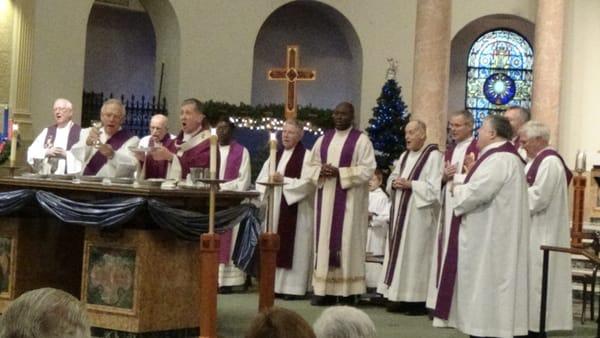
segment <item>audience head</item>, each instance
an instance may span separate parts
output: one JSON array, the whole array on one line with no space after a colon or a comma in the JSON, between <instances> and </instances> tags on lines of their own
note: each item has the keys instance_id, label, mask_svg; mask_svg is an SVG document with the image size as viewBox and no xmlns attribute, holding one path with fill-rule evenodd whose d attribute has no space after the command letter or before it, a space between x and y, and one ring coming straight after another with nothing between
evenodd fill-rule
<instances>
[{"instance_id":1,"label":"audience head","mask_svg":"<svg viewBox=\"0 0 600 338\"><path fill-rule=\"evenodd\" d=\"M376 331L374 323L366 313L356 308L348 306L334 306L324 310L313 326L317 338L372 338L376 337Z\"/></svg>"},{"instance_id":2,"label":"audience head","mask_svg":"<svg viewBox=\"0 0 600 338\"><path fill-rule=\"evenodd\" d=\"M419 120L412 120L405 126L405 137L407 149L411 151L416 151L420 150L423 146L427 137L426 132L426 127L425 123Z\"/></svg>"},{"instance_id":3,"label":"audience head","mask_svg":"<svg viewBox=\"0 0 600 338\"><path fill-rule=\"evenodd\" d=\"M180 120L181 118L182 131L187 134L191 134L196 132L206 127L207 122L205 114L203 112L203 107L202 103L198 100L194 98L190 98L183 101L180 111Z\"/></svg>"},{"instance_id":4,"label":"audience head","mask_svg":"<svg viewBox=\"0 0 600 338\"><path fill-rule=\"evenodd\" d=\"M259 313L252 321L250 328L246 334L245 338L315 338L315 334L309 324L298 314L288 309L276 307L273 307Z\"/></svg>"},{"instance_id":5,"label":"audience head","mask_svg":"<svg viewBox=\"0 0 600 338\"><path fill-rule=\"evenodd\" d=\"M333 113L333 118L334 126L336 130L346 130L353 125L354 115L354 107L351 103L347 102L342 102L337 105Z\"/></svg>"},{"instance_id":6,"label":"audience head","mask_svg":"<svg viewBox=\"0 0 600 338\"><path fill-rule=\"evenodd\" d=\"M101 108L101 120L105 131L108 136L112 136L119 131L124 120L126 112L125 107L120 100L116 99L110 99L105 101Z\"/></svg>"},{"instance_id":7,"label":"audience head","mask_svg":"<svg viewBox=\"0 0 600 338\"><path fill-rule=\"evenodd\" d=\"M150 122L150 126L149 124L151 138L156 142L160 142L168 133L168 119L165 115L161 114L156 114L152 116Z\"/></svg>"},{"instance_id":8,"label":"audience head","mask_svg":"<svg viewBox=\"0 0 600 338\"><path fill-rule=\"evenodd\" d=\"M481 149L485 148L486 146L495 142L506 140L510 140L512 137L512 129L509 121L506 117L499 115L488 115L485 119L482 125L478 130L479 136L477 144L478 148Z\"/></svg>"},{"instance_id":9,"label":"audience head","mask_svg":"<svg viewBox=\"0 0 600 338\"><path fill-rule=\"evenodd\" d=\"M530 112L528 109L518 106L511 106L504 112L504 116L508 119L512 128L513 136L517 136L519 130L524 124L530 120L531 116Z\"/></svg>"},{"instance_id":10,"label":"audience head","mask_svg":"<svg viewBox=\"0 0 600 338\"><path fill-rule=\"evenodd\" d=\"M549 145L550 131L548 127L542 123L537 121L529 121L521 128L519 134L520 138L520 142L522 146L526 151L529 158L534 158L538 153Z\"/></svg>"},{"instance_id":11,"label":"audience head","mask_svg":"<svg viewBox=\"0 0 600 338\"><path fill-rule=\"evenodd\" d=\"M467 110L462 110L451 114L449 121L450 132L452 139L456 142L460 142L465 140L472 136L474 121L472 114Z\"/></svg>"},{"instance_id":12,"label":"audience head","mask_svg":"<svg viewBox=\"0 0 600 338\"><path fill-rule=\"evenodd\" d=\"M369 191L373 191L380 187L382 185L383 179L383 174L381 170L377 168L374 172L374 173L369 182Z\"/></svg>"},{"instance_id":13,"label":"audience head","mask_svg":"<svg viewBox=\"0 0 600 338\"><path fill-rule=\"evenodd\" d=\"M53 107L53 115L56 123L58 127L63 127L67 125L69 121L71 121L73 113L72 103L68 100L63 98L59 98L54 101Z\"/></svg>"},{"instance_id":14,"label":"audience head","mask_svg":"<svg viewBox=\"0 0 600 338\"><path fill-rule=\"evenodd\" d=\"M85 306L73 296L63 291L51 288L43 288L24 293L11 304L0 319L0 338L90 338L90 326L87 319Z\"/></svg>"},{"instance_id":15,"label":"audience head","mask_svg":"<svg viewBox=\"0 0 600 338\"><path fill-rule=\"evenodd\" d=\"M233 138L233 132L235 128L235 124L228 118L220 118L217 124L216 129L219 144L224 146L230 144Z\"/></svg>"},{"instance_id":16,"label":"audience head","mask_svg":"<svg viewBox=\"0 0 600 338\"><path fill-rule=\"evenodd\" d=\"M304 126L299 120L292 118L286 120L283 126L282 135L282 142L284 149L288 150L293 148L299 143L302 138L304 134Z\"/></svg>"}]
</instances>

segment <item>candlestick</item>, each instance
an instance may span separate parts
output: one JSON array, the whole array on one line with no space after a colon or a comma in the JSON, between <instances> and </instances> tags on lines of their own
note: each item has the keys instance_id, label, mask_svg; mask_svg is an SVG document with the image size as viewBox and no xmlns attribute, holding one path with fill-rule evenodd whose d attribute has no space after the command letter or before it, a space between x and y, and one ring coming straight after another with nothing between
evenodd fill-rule
<instances>
[{"instance_id":1,"label":"candlestick","mask_svg":"<svg viewBox=\"0 0 600 338\"><path fill-rule=\"evenodd\" d=\"M270 135L269 147L270 151L269 162L269 175L271 179L274 174L275 174L276 170L276 151L277 143L276 136L275 132L271 132Z\"/></svg>"},{"instance_id":2,"label":"candlestick","mask_svg":"<svg viewBox=\"0 0 600 338\"><path fill-rule=\"evenodd\" d=\"M210 145L210 168L209 166L210 174L210 178L212 179L216 179L217 155L217 139L216 128L211 128Z\"/></svg>"},{"instance_id":3,"label":"candlestick","mask_svg":"<svg viewBox=\"0 0 600 338\"><path fill-rule=\"evenodd\" d=\"M584 151L578 150L576 157L576 160L575 171L581 174L581 173L585 172L586 168L586 155Z\"/></svg>"},{"instance_id":4,"label":"candlestick","mask_svg":"<svg viewBox=\"0 0 600 338\"><path fill-rule=\"evenodd\" d=\"M18 124L13 122L12 127L11 143L10 164L11 167L15 167L16 161L17 144Z\"/></svg>"},{"instance_id":5,"label":"candlestick","mask_svg":"<svg viewBox=\"0 0 600 338\"><path fill-rule=\"evenodd\" d=\"M9 116L9 111L8 106L5 106L3 113L3 128L2 132L5 137L8 138L9 132L9 122L8 124Z\"/></svg>"}]
</instances>

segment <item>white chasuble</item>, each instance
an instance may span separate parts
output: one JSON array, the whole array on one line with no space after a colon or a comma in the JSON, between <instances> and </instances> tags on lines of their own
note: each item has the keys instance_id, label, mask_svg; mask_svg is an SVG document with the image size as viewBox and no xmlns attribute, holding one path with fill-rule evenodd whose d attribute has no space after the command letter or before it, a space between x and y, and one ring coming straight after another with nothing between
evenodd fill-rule
<instances>
[{"instance_id":1,"label":"white chasuble","mask_svg":"<svg viewBox=\"0 0 600 338\"><path fill-rule=\"evenodd\" d=\"M56 169L52 174L76 174L81 172L82 168L82 162L73 155L72 151L68 149L69 134L74 124L71 120L64 128L56 128L56 132L54 141L51 145L46 144L47 140L48 128L45 128L35 139L29 147L27 151L27 160L28 164L33 165L35 159L44 159L47 163L46 149L54 147L61 148L66 150L66 158L58 160L58 164Z\"/></svg>"}]
</instances>

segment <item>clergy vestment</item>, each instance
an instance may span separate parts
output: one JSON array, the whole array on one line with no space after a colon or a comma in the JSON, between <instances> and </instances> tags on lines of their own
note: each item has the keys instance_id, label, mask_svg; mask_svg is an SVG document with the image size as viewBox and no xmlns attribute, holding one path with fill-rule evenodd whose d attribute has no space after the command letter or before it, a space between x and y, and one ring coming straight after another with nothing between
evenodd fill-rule
<instances>
[{"instance_id":1,"label":"clergy vestment","mask_svg":"<svg viewBox=\"0 0 600 338\"><path fill-rule=\"evenodd\" d=\"M92 175L106 177L115 177L118 169L122 167L129 167L134 168L137 164L137 160L133 154L129 149L131 147L137 147L139 141L138 137L123 129L118 130L115 134L108 138L106 132L101 127L100 142L104 144L111 144L115 155L110 159L101 154L95 146L87 146L86 141L90 132L91 128L82 129L80 141L72 147L73 155L78 159L84 163L83 168L83 175Z\"/></svg>"},{"instance_id":2,"label":"clergy vestment","mask_svg":"<svg viewBox=\"0 0 600 338\"><path fill-rule=\"evenodd\" d=\"M565 165L560 155L550 148L545 148L537 154L535 158L527 164L526 169L528 185L529 208L531 215L531 222L529 240L529 330L539 332L542 268L543 255L540 245L564 247L570 247L570 238L568 206L568 186L572 176L571 172ZM572 297L571 274L571 255L551 252L549 261L546 324L546 330L572 330Z\"/></svg>"},{"instance_id":3,"label":"clergy vestment","mask_svg":"<svg viewBox=\"0 0 600 338\"><path fill-rule=\"evenodd\" d=\"M58 159L56 169L52 174L72 174L79 173L82 167L82 163L72 155L71 148L80 140L81 127L70 120L65 127L60 128L55 124L44 129L35 139L28 149L27 154L27 162L32 166L35 159L43 159L47 164L46 149L55 147L64 149L66 152L66 158L62 159Z\"/></svg>"},{"instance_id":4,"label":"clergy vestment","mask_svg":"<svg viewBox=\"0 0 600 338\"><path fill-rule=\"evenodd\" d=\"M275 292L282 294L304 296L309 287L313 248L314 186L311 180L301 175L311 156L310 152L305 149L303 144L299 142L294 149L280 149L277 153L276 171L284 176L283 187L274 187L273 231L280 235L280 249L278 253L275 277ZM269 178L269 159L264 164L257 178L257 182L266 182ZM261 193L264 200L266 187L257 183L257 188Z\"/></svg>"},{"instance_id":5,"label":"clergy vestment","mask_svg":"<svg viewBox=\"0 0 600 338\"><path fill-rule=\"evenodd\" d=\"M317 187L315 199L315 261L312 282L315 295L347 296L361 294L366 291L365 276L365 249L368 218L368 182L372 176L376 166L373 147L368 137L357 130L350 128L346 130L329 130L315 142L310 161L307 165L306 175ZM339 177L319 177L322 164L330 164L339 168Z\"/></svg>"},{"instance_id":6,"label":"clergy vestment","mask_svg":"<svg viewBox=\"0 0 600 338\"><path fill-rule=\"evenodd\" d=\"M208 168L210 163L210 131L206 130L201 130L193 134L184 134L183 131L179 133L175 141L176 154L168 168L167 178L179 180L186 179L190 171L190 168L197 167Z\"/></svg>"},{"instance_id":7,"label":"clergy vestment","mask_svg":"<svg viewBox=\"0 0 600 338\"><path fill-rule=\"evenodd\" d=\"M227 182L220 184L220 190L241 191L247 191L250 185L251 175L251 171L249 154L246 148L232 139L230 144L225 146L219 145L220 160L218 178L227 180ZM230 229L220 234L220 244L218 286L229 286L244 285L246 277L245 274L233 264L231 258L237 237L239 224Z\"/></svg>"},{"instance_id":8,"label":"clergy vestment","mask_svg":"<svg viewBox=\"0 0 600 338\"><path fill-rule=\"evenodd\" d=\"M466 155L471 156L475 160L479 151L477 147L477 141L474 137L470 137L453 145L448 146L444 155L444 162L455 166L457 171L450 181L443 185L441 196L442 206L440 209L440 215L437 223L437 227L429 276L426 307L434 310L437 297L437 287L446 250L453 210L452 194L447 191L455 185L463 184L466 173L464 166L464 160Z\"/></svg>"},{"instance_id":9,"label":"clergy vestment","mask_svg":"<svg viewBox=\"0 0 600 338\"><path fill-rule=\"evenodd\" d=\"M169 160L156 160L148 153L146 153L145 161L141 165L141 169L142 179L157 178L166 178L169 166ZM166 134L160 142L161 145L167 149L172 153L176 153L175 142L168 133ZM150 138L145 141L145 145L142 145L140 140L139 148L150 147L154 146L154 139ZM144 140L145 136L142 140Z\"/></svg>"},{"instance_id":10,"label":"clergy vestment","mask_svg":"<svg viewBox=\"0 0 600 338\"><path fill-rule=\"evenodd\" d=\"M152 138L151 135L147 135L141 138L138 146L141 148L146 148L150 146ZM171 139L175 139L176 137L176 135L169 134L166 135Z\"/></svg>"},{"instance_id":11,"label":"clergy vestment","mask_svg":"<svg viewBox=\"0 0 600 338\"><path fill-rule=\"evenodd\" d=\"M389 224L389 214L391 206L388 195L379 187L374 190L369 192L369 203L368 212L372 215L367 234L366 252L374 255L383 256L384 252ZM369 288L376 288L379 281L379 277L383 266L379 263L366 262L366 286Z\"/></svg>"},{"instance_id":12,"label":"clergy vestment","mask_svg":"<svg viewBox=\"0 0 600 338\"><path fill-rule=\"evenodd\" d=\"M465 179L465 184L454 186L454 214L434 314L434 326L452 326L466 334L478 336L509 337L528 334L528 303L527 266L529 226L529 215L527 189L523 164L512 144L504 141L490 144L481 150L479 157Z\"/></svg>"},{"instance_id":13,"label":"clergy vestment","mask_svg":"<svg viewBox=\"0 0 600 338\"><path fill-rule=\"evenodd\" d=\"M405 151L396 163L395 168L388 180L388 189L393 197L393 209L391 226L384 258L383 267L377 291L390 301L401 302L425 302L427 295L427 286L440 202L439 203L442 174L442 155L438 150L437 145L427 145L416 151ZM392 192L392 181L398 178L404 178L411 181L411 189L398 189Z\"/></svg>"},{"instance_id":14,"label":"clergy vestment","mask_svg":"<svg viewBox=\"0 0 600 338\"><path fill-rule=\"evenodd\" d=\"M511 141L517 152L522 159L523 161L527 162L528 160L527 152L526 151L523 147L520 140L520 136L515 136Z\"/></svg>"}]
</instances>

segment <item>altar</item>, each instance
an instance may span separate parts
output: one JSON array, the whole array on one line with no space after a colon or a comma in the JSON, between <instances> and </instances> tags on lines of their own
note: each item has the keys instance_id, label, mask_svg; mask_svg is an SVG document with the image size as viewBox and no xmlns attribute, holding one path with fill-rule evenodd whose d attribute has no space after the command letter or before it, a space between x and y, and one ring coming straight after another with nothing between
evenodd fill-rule
<instances>
[{"instance_id":1,"label":"altar","mask_svg":"<svg viewBox=\"0 0 600 338\"><path fill-rule=\"evenodd\" d=\"M20 210L0 216L0 313L4 311L13 300L26 291L42 287L53 287L67 291L86 303L92 327L136 333L166 331L197 327L199 322L199 246L197 241L182 240L171 231L160 228L144 208L116 230L104 231L97 227L65 223L41 207L35 198L30 198ZM0 192L14 191L25 189L50 193L79 202L95 201L116 197L137 197L158 201L173 208L204 212L208 209L208 190L190 189L163 190L157 187L134 187L130 185L65 181L13 177L0 179ZM244 199L258 196L257 192L230 192L222 191L217 193L217 210L239 205Z\"/></svg>"}]
</instances>

